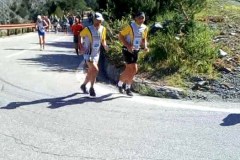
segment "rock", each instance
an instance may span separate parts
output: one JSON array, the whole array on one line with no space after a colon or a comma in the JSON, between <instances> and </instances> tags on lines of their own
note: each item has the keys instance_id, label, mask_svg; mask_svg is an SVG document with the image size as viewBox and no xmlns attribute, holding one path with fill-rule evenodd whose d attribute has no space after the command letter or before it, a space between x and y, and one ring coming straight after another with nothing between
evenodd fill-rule
<instances>
[{"instance_id":1,"label":"rock","mask_svg":"<svg viewBox=\"0 0 240 160\"><path fill-rule=\"evenodd\" d=\"M226 32L222 31L221 30L220 35L226 35Z\"/></svg>"},{"instance_id":2,"label":"rock","mask_svg":"<svg viewBox=\"0 0 240 160\"><path fill-rule=\"evenodd\" d=\"M196 82L203 81L203 79L204 78L195 76L191 78L191 81Z\"/></svg>"},{"instance_id":3,"label":"rock","mask_svg":"<svg viewBox=\"0 0 240 160\"><path fill-rule=\"evenodd\" d=\"M176 36L175 38L176 40L180 40L180 38Z\"/></svg>"},{"instance_id":4,"label":"rock","mask_svg":"<svg viewBox=\"0 0 240 160\"><path fill-rule=\"evenodd\" d=\"M232 69L230 68L224 67L222 67L218 70L221 71L228 73L231 73L232 71Z\"/></svg>"},{"instance_id":5,"label":"rock","mask_svg":"<svg viewBox=\"0 0 240 160\"><path fill-rule=\"evenodd\" d=\"M231 32L230 35L235 36L236 34L237 33Z\"/></svg>"},{"instance_id":6,"label":"rock","mask_svg":"<svg viewBox=\"0 0 240 160\"><path fill-rule=\"evenodd\" d=\"M221 49L219 51L219 55L220 57L224 57L228 55L229 54Z\"/></svg>"},{"instance_id":7,"label":"rock","mask_svg":"<svg viewBox=\"0 0 240 160\"><path fill-rule=\"evenodd\" d=\"M207 83L207 81L199 81L197 84L197 85L202 86L206 85Z\"/></svg>"}]
</instances>

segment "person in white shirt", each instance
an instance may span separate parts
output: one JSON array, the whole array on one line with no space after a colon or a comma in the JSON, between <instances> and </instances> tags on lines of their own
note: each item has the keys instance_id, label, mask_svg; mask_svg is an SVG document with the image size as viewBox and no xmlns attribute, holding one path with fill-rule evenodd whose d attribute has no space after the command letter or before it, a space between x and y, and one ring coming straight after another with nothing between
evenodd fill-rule
<instances>
[{"instance_id":1,"label":"person in white shirt","mask_svg":"<svg viewBox=\"0 0 240 160\"><path fill-rule=\"evenodd\" d=\"M48 26L48 23L43 19L41 15L38 15L37 17L36 28L38 32L39 38L40 50L43 50L45 47L45 31Z\"/></svg>"}]
</instances>

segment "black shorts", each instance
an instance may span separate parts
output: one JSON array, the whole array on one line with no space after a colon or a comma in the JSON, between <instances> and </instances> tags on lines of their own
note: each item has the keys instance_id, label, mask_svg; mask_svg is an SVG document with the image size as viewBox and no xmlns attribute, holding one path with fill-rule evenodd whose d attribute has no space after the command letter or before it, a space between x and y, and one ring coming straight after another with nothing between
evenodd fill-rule
<instances>
[{"instance_id":1,"label":"black shorts","mask_svg":"<svg viewBox=\"0 0 240 160\"><path fill-rule=\"evenodd\" d=\"M136 50L132 52L132 53L128 51L126 47L122 47L122 51L124 59L124 61L128 64L132 64L137 62L138 58L138 56L139 50Z\"/></svg>"},{"instance_id":2,"label":"black shorts","mask_svg":"<svg viewBox=\"0 0 240 160\"><path fill-rule=\"evenodd\" d=\"M78 35L74 35L73 39L74 43L78 43Z\"/></svg>"}]
</instances>

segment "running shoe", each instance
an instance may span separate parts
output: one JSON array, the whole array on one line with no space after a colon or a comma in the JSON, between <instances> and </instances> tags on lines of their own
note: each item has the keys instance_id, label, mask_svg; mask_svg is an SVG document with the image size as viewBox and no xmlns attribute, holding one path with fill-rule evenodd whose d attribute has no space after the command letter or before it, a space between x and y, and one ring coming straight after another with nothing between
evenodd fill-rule
<instances>
[{"instance_id":1,"label":"running shoe","mask_svg":"<svg viewBox=\"0 0 240 160\"><path fill-rule=\"evenodd\" d=\"M133 96L133 94L130 89L126 89L126 94L129 96Z\"/></svg>"},{"instance_id":2,"label":"running shoe","mask_svg":"<svg viewBox=\"0 0 240 160\"><path fill-rule=\"evenodd\" d=\"M90 92L90 96L91 96L95 97L96 95L95 91L93 87L91 87L89 91Z\"/></svg>"},{"instance_id":3,"label":"running shoe","mask_svg":"<svg viewBox=\"0 0 240 160\"><path fill-rule=\"evenodd\" d=\"M86 88L86 85L82 84L80 87L82 91L84 94L88 94L88 92Z\"/></svg>"},{"instance_id":4,"label":"running shoe","mask_svg":"<svg viewBox=\"0 0 240 160\"><path fill-rule=\"evenodd\" d=\"M124 91L124 90L122 86L117 86L120 94L121 92L123 95Z\"/></svg>"}]
</instances>

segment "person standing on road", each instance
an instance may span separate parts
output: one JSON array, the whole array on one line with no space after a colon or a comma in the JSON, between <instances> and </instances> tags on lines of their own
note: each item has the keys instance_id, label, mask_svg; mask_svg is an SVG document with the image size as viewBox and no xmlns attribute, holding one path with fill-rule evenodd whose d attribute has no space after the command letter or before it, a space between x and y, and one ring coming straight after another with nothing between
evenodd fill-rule
<instances>
[{"instance_id":1,"label":"person standing on road","mask_svg":"<svg viewBox=\"0 0 240 160\"><path fill-rule=\"evenodd\" d=\"M67 17L66 16L65 14L62 19L63 24L62 25L63 32L66 34L68 33L69 21Z\"/></svg>"},{"instance_id":2,"label":"person standing on road","mask_svg":"<svg viewBox=\"0 0 240 160\"><path fill-rule=\"evenodd\" d=\"M49 16L44 16L43 18L45 21L46 23L47 21L48 27L46 27L46 31L49 32L51 27L51 22L49 18L47 17Z\"/></svg>"},{"instance_id":3,"label":"person standing on road","mask_svg":"<svg viewBox=\"0 0 240 160\"><path fill-rule=\"evenodd\" d=\"M73 33L73 39L75 47L76 53L78 56L79 54L79 48L78 43L80 31L82 31L84 27L80 21L80 20L77 16L75 19L75 23L73 24L71 28Z\"/></svg>"},{"instance_id":4,"label":"person standing on road","mask_svg":"<svg viewBox=\"0 0 240 160\"><path fill-rule=\"evenodd\" d=\"M55 33L58 33L59 25L59 19L56 14L55 16L54 14L53 21L53 25Z\"/></svg>"},{"instance_id":5,"label":"person standing on road","mask_svg":"<svg viewBox=\"0 0 240 160\"><path fill-rule=\"evenodd\" d=\"M139 12L134 15L134 21L126 27L121 30L119 34L119 39L122 44L123 44L122 51L123 56L126 64L125 69L120 75L119 81L117 85L120 93L124 93L123 83L124 84L126 84L126 94L130 96L134 96L133 95L131 91L131 85L134 77L138 70L137 62L140 49L141 48L145 49L143 50L149 53L149 49L147 45L147 36L148 28L144 23L145 19L145 15L144 12Z\"/></svg>"},{"instance_id":6,"label":"person standing on road","mask_svg":"<svg viewBox=\"0 0 240 160\"><path fill-rule=\"evenodd\" d=\"M48 26L48 23L43 19L41 15L39 15L37 16L36 29L38 30L39 42L40 46L40 50L43 50L45 47L45 30Z\"/></svg>"},{"instance_id":7,"label":"person standing on road","mask_svg":"<svg viewBox=\"0 0 240 160\"><path fill-rule=\"evenodd\" d=\"M87 74L83 83L80 87L83 92L83 93L88 94L88 92L86 88L87 83L90 82L91 86L89 90L90 96L94 96L95 98L96 94L94 89L94 85L99 70L98 67L98 63L100 55L100 50L101 44L105 50L108 51L108 47L106 43L106 28L101 23L105 20L104 19L101 13L97 12L96 12L93 17L93 25L86 27L80 32L79 45L80 53L83 53L84 59L87 64L88 67Z\"/></svg>"},{"instance_id":8,"label":"person standing on road","mask_svg":"<svg viewBox=\"0 0 240 160\"><path fill-rule=\"evenodd\" d=\"M70 28L71 29L73 25L75 20L74 21L74 16L73 15L69 15L68 19Z\"/></svg>"}]
</instances>

